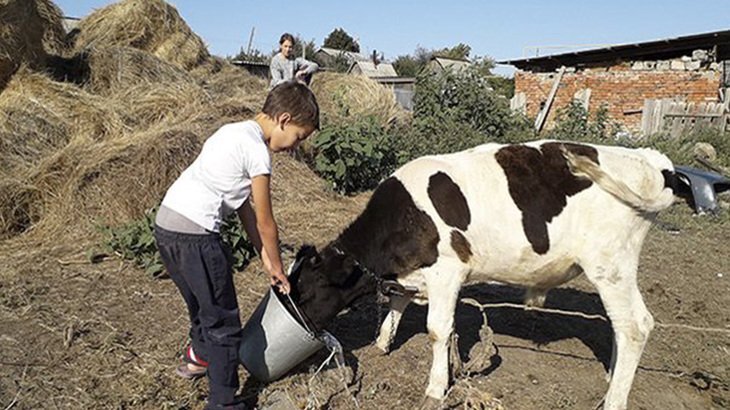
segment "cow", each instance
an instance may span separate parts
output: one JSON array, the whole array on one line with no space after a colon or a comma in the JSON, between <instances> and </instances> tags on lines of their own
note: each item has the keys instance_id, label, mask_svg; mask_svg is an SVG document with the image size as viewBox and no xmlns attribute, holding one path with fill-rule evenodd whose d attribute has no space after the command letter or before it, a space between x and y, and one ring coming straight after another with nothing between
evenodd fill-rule
<instances>
[{"instance_id":1,"label":"cow","mask_svg":"<svg viewBox=\"0 0 730 410\"><path fill-rule=\"evenodd\" d=\"M434 355L424 402L438 405L444 399L449 381L449 348L459 290L466 282L499 282L526 288L526 303L540 306L548 290L584 274L597 290L614 330L614 347L607 379L610 385L604 399L604 410L625 409L635 372L654 321L644 303L637 284L637 270L642 244L656 213L672 205L676 193L686 191L667 157L653 149L636 149L546 140L513 145L487 144L457 153L421 157L405 164L377 186L363 212L334 240L319 251L308 245L298 251L291 277L293 295L313 327L322 328L356 298L375 292L387 280L394 280L415 292L400 292L390 298L390 311L381 326L375 345L387 353L404 309L411 302L428 304L427 327Z\"/></svg>"}]
</instances>

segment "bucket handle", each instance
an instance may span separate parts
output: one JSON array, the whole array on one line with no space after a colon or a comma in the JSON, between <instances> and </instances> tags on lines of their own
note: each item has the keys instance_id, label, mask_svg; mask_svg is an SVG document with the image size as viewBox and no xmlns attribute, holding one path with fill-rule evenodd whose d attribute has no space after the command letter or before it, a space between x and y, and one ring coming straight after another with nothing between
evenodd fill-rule
<instances>
[{"instance_id":1,"label":"bucket handle","mask_svg":"<svg viewBox=\"0 0 730 410\"><path fill-rule=\"evenodd\" d=\"M314 335L314 333L308 326L306 321L303 316L300 312L297 306L294 302L289 293L286 294L286 295L294 309L302 324L310 335Z\"/></svg>"}]
</instances>

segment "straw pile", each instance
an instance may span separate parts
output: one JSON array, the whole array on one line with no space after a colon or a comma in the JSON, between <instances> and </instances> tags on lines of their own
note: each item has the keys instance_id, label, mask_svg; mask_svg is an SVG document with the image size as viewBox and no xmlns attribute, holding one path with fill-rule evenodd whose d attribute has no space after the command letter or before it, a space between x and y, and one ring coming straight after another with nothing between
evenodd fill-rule
<instances>
[{"instance_id":1,"label":"straw pile","mask_svg":"<svg viewBox=\"0 0 730 410\"><path fill-rule=\"evenodd\" d=\"M0 97L0 239L27 233L23 238L43 241L66 234L89 235L95 225L123 223L140 217L146 209L158 204L168 186L196 156L203 141L224 123L252 118L264 103L268 82L212 56L171 5L159 0L125 0L94 12L80 23L74 53L52 54L44 49L45 66L27 64L26 68L15 69ZM286 155L278 155L273 182L274 200L283 236L292 243L317 242L328 237L362 206L361 198L339 199L306 165ZM399 114L389 91L365 78L318 74L319 98L323 105L333 106L331 93L338 93L354 107L366 107L389 122ZM39 1L12 2L16 15L30 15L43 4L56 11L51 3ZM35 47L45 40L36 34Z\"/></svg>"},{"instance_id":2,"label":"straw pile","mask_svg":"<svg viewBox=\"0 0 730 410\"><path fill-rule=\"evenodd\" d=\"M191 69L209 60L210 56L201 38L195 34L180 16L175 8L162 0L123 0L95 11L79 23L74 47L77 52L90 48L121 46L136 48L147 52L180 68Z\"/></svg>"},{"instance_id":3,"label":"straw pile","mask_svg":"<svg viewBox=\"0 0 730 410\"><path fill-rule=\"evenodd\" d=\"M62 22L62 15L59 9L48 0L0 0L0 91L12 74L23 62L35 68L43 68L49 53L60 54L65 51L65 33Z\"/></svg>"},{"instance_id":4,"label":"straw pile","mask_svg":"<svg viewBox=\"0 0 730 410\"><path fill-rule=\"evenodd\" d=\"M314 76L311 87L317 97L324 123L332 122L336 123L347 121L352 117L365 116L375 116L383 126L389 126L408 119L408 113L399 106L392 91L365 76L359 75L349 75L334 73L320 73Z\"/></svg>"},{"instance_id":5,"label":"straw pile","mask_svg":"<svg viewBox=\"0 0 730 410\"><path fill-rule=\"evenodd\" d=\"M101 95L110 95L124 90L133 86L166 83L194 83L195 79L186 71L153 55L141 50L122 46L111 46L94 48L84 52L85 57L88 68L88 77L84 82L84 88L93 93Z\"/></svg>"},{"instance_id":6,"label":"straw pile","mask_svg":"<svg viewBox=\"0 0 730 410\"><path fill-rule=\"evenodd\" d=\"M44 157L67 145L73 139L82 142L101 140L118 134L122 126L120 118L103 98L89 93L71 84L56 82L42 74L32 72L26 69L20 69L12 78L0 96L0 172L15 173L33 166Z\"/></svg>"}]
</instances>

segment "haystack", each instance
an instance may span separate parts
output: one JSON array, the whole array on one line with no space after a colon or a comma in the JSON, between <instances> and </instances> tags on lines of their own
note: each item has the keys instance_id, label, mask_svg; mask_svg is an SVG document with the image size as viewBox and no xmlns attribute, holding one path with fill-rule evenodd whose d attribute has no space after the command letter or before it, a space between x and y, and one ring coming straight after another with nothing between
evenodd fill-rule
<instances>
[{"instance_id":1,"label":"haystack","mask_svg":"<svg viewBox=\"0 0 730 410\"><path fill-rule=\"evenodd\" d=\"M65 39L66 35L62 21L62 12L49 0L0 0L0 90L12 74L23 63L35 68L42 68L49 54L62 54L65 50Z\"/></svg>"},{"instance_id":2,"label":"haystack","mask_svg":"<svg viewBox=\"0 0 730 410\"><path fill-rule=\"evenodd\" d=\"M84 58L88 67L88 77L85 81L84 88L93 93L105 96L127 90L131 87L140 85L161 84L190 84L196 81L188 72L145 51L128 47L114 46L89 49L83 52Z\"/></svg>"},{"instance_id":3,"label":"haystack","mask_svg":"<svg viewBox=\"0 0 730 410\"><path fill-rule=\"evenodd\" d=\"M87 93L75 85L57 82L44 75L21 68L14 76L0 96L0 170L15 173L30 168L44 157L64 147L73 139L81 141L95 141L116 137L121 133L122 121L103 98Z\"/></svg>"},{"instance_id":4,"label":"haystack","mask_svg":"<svg viewBox=\"0 0 730 410\"><path fill-rule=\"evenodd\" d=\"M408 120L409 114L399 106L392 91L373 80L363 75L349 75L334 73L321 73L314 76L311 87L317 98L324 123L350 121L352 117L375 116L383 126L389 126L395 123Z\"/></svg>"},{"instance_id":5,"label":"haystack","mask_svg":"<svg viewBox=\"0 0 730 410\"><path fill-rule=\"evenodd\" d=\"M124 0L97 10L80 21L74 47L77 53L85 49L118 46L131 47L146 51L170 63L186 70L191 69L207 61L210 57L207 49L201 38L194 33L181 17L174 7L162 0Z\"/></svg>"}]
</instances>

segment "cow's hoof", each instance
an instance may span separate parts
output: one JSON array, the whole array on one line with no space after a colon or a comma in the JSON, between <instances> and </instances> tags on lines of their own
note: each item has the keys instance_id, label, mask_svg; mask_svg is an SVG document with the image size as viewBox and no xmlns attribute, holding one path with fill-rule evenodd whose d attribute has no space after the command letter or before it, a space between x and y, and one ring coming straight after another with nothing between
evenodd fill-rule
<instances>
[{"instance_id":1,"label":"cow's hoof","mask_svg":"<svg viewBox=\"0 0 730 410\"><path fill-rule=\"evenodd\" d=\"M442 400L439 400L429 396L426 396L423 401L420 407L420 410L439 410L443 408L443 405Z\"/></svg>"}]
</instances>

